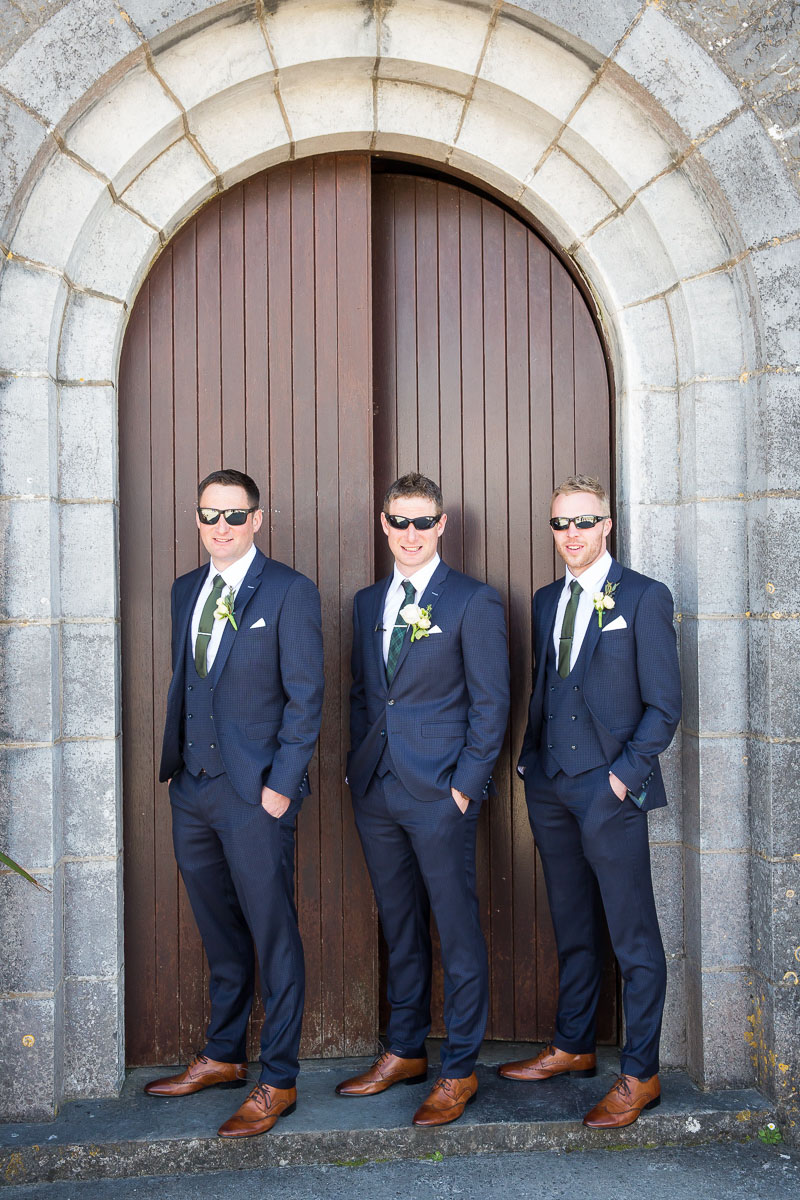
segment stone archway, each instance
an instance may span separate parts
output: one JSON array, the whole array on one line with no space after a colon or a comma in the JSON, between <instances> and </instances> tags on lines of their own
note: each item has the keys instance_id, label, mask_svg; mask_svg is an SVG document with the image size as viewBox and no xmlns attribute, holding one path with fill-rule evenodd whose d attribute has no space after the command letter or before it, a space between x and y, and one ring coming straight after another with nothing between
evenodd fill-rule
<instances>
[{"instance_id":1,"label":"stone archway","mask_svg":"<svg viewBox=\"0 0 800 1200\"><path fill-rule=\"evenodd\" d=\"M713 63L653 5L630 21L622 4L610 6L601 31L564 14L569 30L537 14L535 4L478 6L405 0L371 9L353 0L319 0L274 6L225 3L169 29L144 0L87 18L97 35L77 52L66 8L5 66L0 81L38 131L39 155L14 198L0 283L0 362L5 420L30 449L31 468L11 462L5 642L7 763L45 830L65 829L31 851L55 882L53 900L37 899L38 950L5 983L15 1020L38 1030L37 1069L2 1095L8 1111L49 1111L61 1094L74 1095L114 1091L123 1065L117 1033L124 984L120 945L118 644L115 393L121 339L132 300L161 244L209 195L273 163L320 151L371 148L442 162L497 193L560 242L595 293L615 364L621 548L640 566L671 583L679 601L686 704L682 743L670 755L671 791L685 800L653 823L654 854L671 974L665 1050L706 1082L749 1079L752 1068L744 1048L730 1051L729 1026L745 1028L749 1005L749 906L747 631L747 497L768 485L771 465L748 451L746 430L761 419L760 387L769 392L761 338L774 367L790 353L780 329L762 319L758 296L781 279L791 249L767 245L799 228L798 208L766 137ZM746 195L729 164L732 150L758 160L761 176ZM57 89L53 61L71 58L69 84ZM728 447L730 469L720 467L719 439ZM721 560L717 528L730 530ZM18 1038L8 1049L9 1063L19 1062ZM758 728L773 728L762 705Z\"/></svg>"}]
</instances>

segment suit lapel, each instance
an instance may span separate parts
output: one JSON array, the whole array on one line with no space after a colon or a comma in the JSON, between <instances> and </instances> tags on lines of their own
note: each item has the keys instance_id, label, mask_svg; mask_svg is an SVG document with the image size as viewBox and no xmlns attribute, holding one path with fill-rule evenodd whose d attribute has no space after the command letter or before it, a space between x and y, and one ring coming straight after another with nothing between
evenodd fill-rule
<instances>
[{"instance_id":1,"label":"suit lapel","mask_svg":"<svg viewBox=\"0 0 800 1200\"><path fill-rule=\"evenodd\" d=\"M596 613L593 612L584 639L581 651L585 656L585 669L588 670L591 658L595 650L602 632L602 628L598 622ZM622 566L612 558L612 563L607 575L605 582L618 583L622 573ZM603 584L599 590L602 590Z\"/></svg>"},{"instance_id":2,"label":"suit lapel","mask_svg":"<svg viewBox=\"0 0 800 1200\"><path fill-rule=\"evenodd\" d=\"M378 662L378 675L384 687L388 687L386 680L386 670L383 652L383 639L384 633L383 618L387 595L394 577L392 574L388 579L375 585L375 591L372 630L371 634L374 649Z\"/></svg>"},{"instance_id":3,"label":"suit lapel","mask_svg":"<svg viewBox=\"0 0 800 1200\"><path fill-rule=\"evenodd\" d=\"M444 562L440 562L418 602L419 606L423 608L430 604L431 610L432 624L436 624L434 617L435 609L442 592L446 584L446 578L449 573L450 569ZM396 679L411 646L411 638L410 633L406 633L392 680Z\"/></svg>"},{"instance_id":4,"label":"suit lapel","mask_svg":"<svg viewBox=\"0 0 800 1200\"><path fill-rule=\"evenodd\" d=\"M542 618L540 625L539 643L536 647L536 690L545 677L547 657L553 650L553 642L554 628L559 599L563 586L563 580L554 583L543 605Z\"/></svg>"},{"instance_id":5,"label":"suit lapel","mask_svg":"<svg viewBox=\"0 0 800 1200\"><path fill-rule=\"evenodd\" d=\"M256 555L236 595L234 614L237 624L237 630L234 630L230 621L226 620L222 639L211 670L215 679L219 677L226 663L238 631L242 628L245 610L262 581L262 573L268 561L265 555L257 549Z\"/></svg>"}]
</instances>

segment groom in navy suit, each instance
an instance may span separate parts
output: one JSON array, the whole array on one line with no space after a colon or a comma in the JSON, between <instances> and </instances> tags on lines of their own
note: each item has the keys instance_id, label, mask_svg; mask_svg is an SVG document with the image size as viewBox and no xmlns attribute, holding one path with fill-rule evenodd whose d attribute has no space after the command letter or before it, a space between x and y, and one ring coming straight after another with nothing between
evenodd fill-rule
<instances>
[{"instance_id":1,"label":"groom in navy suit","mask_svg":"<svg viewBox=\"0 0 800 1200\"><path fill-rule=\"evenodd\" d=\"M488 1008L488 969L475 889L475 839L480 806L491 790L491 774L503 741L509 706L509 670L503 605L496 590L448 567L438 556L437 545L447 520L438 484L415 472L398 479L387 491L380 522L396 563L392 574L355 596L348 776L355 816L389 952L388 995L391 1008L387 1038L388 1047L367 1072L339 1083L337 1093L347 1096L372 1096L399 1082L414 1084L427 1076L425 1040L430 1028L431 969L430 914L432 909L440 939L444 972L444 1017L447 1031L439 1078L412 1120L419 1126L441 1125L459 1118L478 1090L474 1067L485 1030Z\"/></svg>"},{"instance_id":2,"label":"groom in navy suit","mask_svg":"<svg viewBox=\"0 0 800 1200\"><path fill-rule=\"evenodd\" d=\"M172 588L172 679L168 694L160 780L169 779L175 853L208 959L211 1009L204 1048L179 1075L150 1082L144 1090L153 1096L183 1096L213 1085L243 1086L247 1078L246 1033L254 989L254 944L258 956L265 1013L261 1036L260 1080L241 1107L218 1131L223 1138L260 1134L293 1109L304 996L304 961L294 900L294 837L296 816L309 789L307 769L320 728L323 676L320 600L316 587L306 577L261 553L253 543L262 521L258 488L249 476L231 469L210 474L198 487L197 528L212 562L178 578Z\"/></svg>"},{"instance_id":3,"label":"groom in navy suit","mask_svg":"<svg viewBox=\"0 0 800 1200\"><path fill-rule=\"evenodd\" d=\"M584 1118L584 1125L600 1129L627 1126L660 1101L658 1052L667 973L651 883L647 811L667 804L658 757L670 744L680 719L681 695L671 593L663 584L619 565L605 549L612 524L607 493L596 479L578 475L567 480L553 493L550 522L557 552L566 564L566 577L538 590L533 598L534 684L518 772L523 777L530 822L543 865L558 952L559 993L554 1042L533 1059L505 1064L498 1072L506 1078L539 1083L563 1073L595 1075L595 1021L601 974L600 904L603 908L622 975L626 1041L621 1053L621 1074L609 1092Z\"/></svg>"}]
</instances>

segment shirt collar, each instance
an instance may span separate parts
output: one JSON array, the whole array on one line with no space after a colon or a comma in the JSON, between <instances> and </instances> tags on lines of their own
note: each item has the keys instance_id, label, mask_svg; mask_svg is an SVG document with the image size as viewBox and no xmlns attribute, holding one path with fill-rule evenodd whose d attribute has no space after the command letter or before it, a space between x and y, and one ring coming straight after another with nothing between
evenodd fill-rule
<instances>
[{"instance_id":1,"label":"shirt collar","mask_svg":"<svg viewBox=\"0 0 800 1200\"><path fill-rule=\"evenodd\" d=\"M404 576L398 569L395 563L391 591L402 591L403 585L407 579L413 584L417 598L421 597L441 561L440 557L437 552L430 561L414 574L410 576Z\"/></svg>"},{"instance_id":2,"label":"shirt collar","mask_svg":"<svg viewBox=\"0 0 800 1200\"><path fill-rule=\"evenodd\" d=\"M221 575L226 585L233 589L238 588L248 571L256 555L256 548L254 543L244 555L222 571L218 571L213 562L209 562L209 576L212 580L217 574Z\"/></svg>"},{"instance_id":3,"label":"shirt collar","mask_svg":"<svg viewBox=\"0 0 800 1200\"><path fill-rule=\"evenodd\" d=\"M612 564L610 552L606 551L600 558L578 577L574 576L567 566L564 583L565 589L569 589L572 581L576 579L583 591L592 594L601 590L601 586L605 581Z\"/></svg>"}]
</instances>

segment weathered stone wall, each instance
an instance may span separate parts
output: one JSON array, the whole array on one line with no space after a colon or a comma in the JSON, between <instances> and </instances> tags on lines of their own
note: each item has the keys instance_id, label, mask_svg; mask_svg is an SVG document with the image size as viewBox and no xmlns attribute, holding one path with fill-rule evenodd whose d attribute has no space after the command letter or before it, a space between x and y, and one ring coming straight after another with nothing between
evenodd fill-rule
<instances>
[{"instance_id":1,"label":"weathered stone wall","mask_svg":"<svg viewBox=\"0 0 800 1200\"><path fill-rule=\"evenodd\" d=\"M0 500L4 511L0 622L0 842L53 888L48 897L0 875L0 1060L0 1113L50 1113L63 1096L106 1094L117 1087L124 1060L117 560L116 381L120 342L130 304L156 253L185 217L222 187L290 156L359 146L414 155L461 170L530 214L579 265L597 298L615 372L620 540L623 558L669 582L677 599L685 699L682 733L667 757L672 805L652 819L653 859L671 978L664 1043L666 1062L686 1063L701 1083L757 1081L784 1099L797 1087L797 902L800 868L795 662L800 598L791 548L796 542L800 343L797 292L800 203L794 166L792 6L751 7L747 29L728 30L736 6L628 0L524 0L518 5L482 0L323 0L211 4L203 0L80 0L42 5L30 0L0 0L7 39L0 55Z\"/></svg>"}]
</instances>

